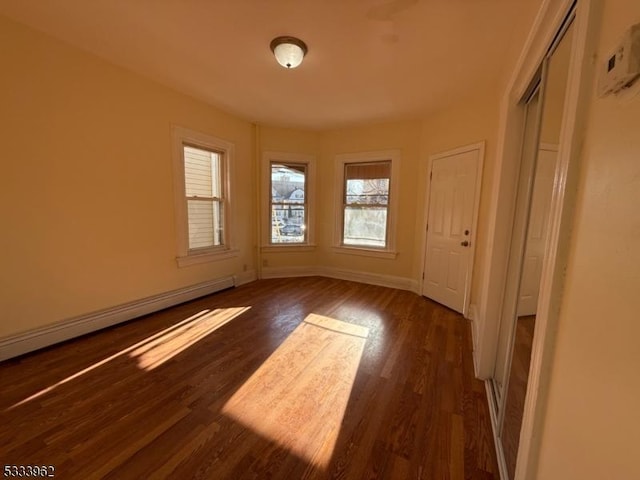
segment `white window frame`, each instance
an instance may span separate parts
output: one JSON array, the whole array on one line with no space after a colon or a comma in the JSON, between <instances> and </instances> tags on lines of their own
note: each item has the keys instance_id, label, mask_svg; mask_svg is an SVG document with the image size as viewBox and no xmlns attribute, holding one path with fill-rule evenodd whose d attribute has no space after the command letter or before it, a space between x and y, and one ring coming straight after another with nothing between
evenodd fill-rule
<instances>
[{"instance_id":1,"label":"white window frame","mask_svg":"<svg viewBox=\"0 0 640 480\"><path fill-rule=\"evenodd\" d=\"M335 214L334 239L333 251L337 253L359 255L382 258L397 258L396 246L399 186L399 175L401 154L399 150L378 151L346 154L337 154L335 161L335 204L334 208ZM389 189L389 198L387 208L387 242L385 248L378 248L343 244L344 214L343 204L345 184L345 165L350 164L380 162L383 161L391 161L391 175Z\"/></svg>"},{"instance_id":2,"label":"white window frame","mask_svg":"<svg viewBox=\"0 0 640 480\"><path fill-rule=\"evenodd\" d=\"M174 198L178 253L176 259L179 267L230 258L238 255L238 250L234 247L233 224L234 213L231 200L232 196L234 144L210 135L177 126L172 126L172 155L174 175ZM224 193L223 200L223 215L224 244L207 248L189 249L187 201L185 183L184 146L194 147L216 152L221 154Z\"/></svg>"},{"instance_id":3,"label":"white window frame","mask_svg":"<svg viewBox=\"0 0 640 480\"><path fill-rule=\"evenodd\" d=\"M316 161L314 156L296 153L265 151L262 155L262 169L261 219L262 226L261 247L261 252L277 252L315 250L315 195ZM271 243L271 165L274 161L283 164L306 165L305 192L306 212L305 210L306 237L305 242L297 243Z\"/></svg>"}]
</instances>

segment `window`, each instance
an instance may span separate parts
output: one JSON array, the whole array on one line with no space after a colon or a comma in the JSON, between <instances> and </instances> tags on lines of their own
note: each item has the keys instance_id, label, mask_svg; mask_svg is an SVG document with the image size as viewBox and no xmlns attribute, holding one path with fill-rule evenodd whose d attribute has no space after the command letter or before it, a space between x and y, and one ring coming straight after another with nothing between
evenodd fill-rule
<instances>
[{"instance_id":1,"label":"window","mask_svg":"<svg viewBox=\"0 0 640 480\"><path fill-rule=\"evenodd\" d=\"M226 257L235 252L231 247L228 217L230 212L229 191L229 174L233 145L219 139L174 126L174 158L176 202L176 213L179 249L178 264L182 266Z\"/></svg>"},{"instance_id":2,"label":"window","mask_svg":"<svg viewBox=\"0 0 640 480\"><path fill-rule=\"evenodd\" d=\"M315 171L315 161L313 157L300 154L276 152L264 152L262 167L262 210L263 216L262 251L285 251L289 249L297 250L314 247L313 242L314 238L313 219L314 208L312 190Z\"/></svg>"},{"instance_id":3,"label":"window","mask_svg":"<svg viewBox=\"0 0 640 480\"><path fill-rule=\"evenodd\" d=\"M307 168L306 164L287 164L275 161L270 161L270 190L271 194L270 205L271 230L270 235L272 244L291 243L306 243L306 219L307 203L306 188Z\"/></svg>"},{"instance_id":4,"label":"window","mask_svg":"<svg viewBox=\"0 0 640 480\"><path fill-rule=\"evenodd\" d=\"M343 208L343 234L342 241L343 245L350 245L381 248L386 248L387 244L389 190L390 186L391 162L387 161L368 163L348 163L344 165L344 179L345 177Z\"/></svg>"},{"instance_id":5,"label":"window","mask_svg":"<svg viewBox=\"0 0 640 480\"><path fill-rule=\"evenodd\" d=\"M185 192L186 196L189 250L193 250L210 247L224 245L224 191L222 179L223 175L223 165L221 153L185 145L183 147L185 178Z\"/></svg>"},{"instance_id":6,"label":"window","mask_svg":"<svg viewBox=\"0 0 640 480\"><path fill-rule=\"evenodd\" d=\"M341 253L352 253L391 258L395 257L395 200L399 161L399 151L373 152L360 154L338 155L336 165L336 181L339 197L336 204L340 206L336 222L336 249Z\"/></svg>"}]
</instances>

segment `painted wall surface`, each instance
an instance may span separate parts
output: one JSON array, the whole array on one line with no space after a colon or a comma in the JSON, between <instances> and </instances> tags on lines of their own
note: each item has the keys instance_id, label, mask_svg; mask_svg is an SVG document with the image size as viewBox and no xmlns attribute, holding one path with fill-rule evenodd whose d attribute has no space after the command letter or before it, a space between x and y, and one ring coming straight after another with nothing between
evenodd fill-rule
<instances>
[{"instance_id":1,"label":"painted wall surface","mask_svg":"<svg viewBox=\"0 0 640 480\"><path fill-rule=\"evenodd\" d=\"M497 128L499 116L499 101L498 92L490 92L483 96L471 100L426 119L422 124L420 166L418 173L419 187L415 235L415 251L414 276L417 277L422 267L421 262L425 239L425 233L422 228L425 214L425 198L429 156L474 143L485 141L485 152L476 243L471 292L471 304L476 303L479 294L480 282L485 264L484 253L486 249L485 242L496 156Z\"/></svg>"},{"instance_id":2,"label":"painted wall surface","mask_svg":"<svg viewBox=\"0 0 640 480\"><path fill-rule=\"evenodd\" d=\"M640 464L637 457L640 440L640 316L640 251L639 247L640 226L640 86L635 85L635 99L625 101L611 96L601 99L592 95L586 142L584 146L572 246L558 330L537 472L530 477L547 480L574 479L588 480L640 478ZM640 4L635 0L611 0L604 2L598 51L598 63L605 60L626 28L640 21Z\"/></svg>"},{"instance_id":3,"label":"painted wall surface","mask_svg":"<svg viewBox=\"0 0 640 480\"><path fill-rule=\"evenodd\" d=\"M0 17L0 146L0 205L2 266L0 270L0 338L136 299L243 271L244 264L253 269L254 202L252 181L254 146L252 125L35 31ZM238 258L181 268L176 266L177 243L175 230L171 146L171 124L182 126L235 143L235 236L240 253Z\"/></svg>"},{"instance_id":4,"label":"painted wall surface","mask_svg":"<svg viewBox=\"0 0 640 480\"><path fill-rule=\"evenodd\" d=\"M353 128L345 128L323 132L321 138L321 152L318 165L319 177L319 209L318 222L319 264L327 267L346 270L352 270L407 279L414 277L415 225L417 206L416 194L420 161L419 143L420 133L420 123L416 121L390 123ZM385 150L397 150L401 152L398 200L397 233L396 249L398 253L396 259L366 257L352 254L336 253L332 248L336 243L334 236L336 214L341 215L341 207L336 204L336 188L342 187L335 184L336 156L340 154L360 153Z\"/></svg>"}]
</instances>

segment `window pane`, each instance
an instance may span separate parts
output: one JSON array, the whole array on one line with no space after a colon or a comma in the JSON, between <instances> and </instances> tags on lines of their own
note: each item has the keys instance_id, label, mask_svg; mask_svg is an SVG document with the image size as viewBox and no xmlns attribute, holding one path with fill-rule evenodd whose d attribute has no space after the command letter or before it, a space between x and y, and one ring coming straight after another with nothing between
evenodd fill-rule
<instances>
[{"instance_id":1,"label":"window pane","mask_svg":"<svg viewBox=\"0 0 640 480\"><path fill-rule=\"evenodd\" d=\"M352 207L346 206L344 210L344 226L343 243L346 245L352 245L376 247L386 247L386 241L387 213L387 207Z\"/></svg>"},{"instance_id":2,"label":"window pane","mask_svg":"<svg viewBox=\"0 0 640 480\"><path fill-rule=\"evenodd\" d=\"M306 165L297 165L293 164L285 165L277 163L271 163L271 203L291 203L304 204L305 196L306 172Z\"/></svg>"},{"instance_id":3,"label":"window pane","mask_svg":"<svg viewBox=\"0 0 640 480\"><path fill-rule=\"evenodd\" d=\"M348 205L352 204L381 205L387 205L389 194L389 178L382 179L347 179L346 184L346 194L345 203Z\"/></svg>"},{"instance_id":4,"label":"window pane","mask_svg":"<svg viewBox=\"0 0 640 480\"><path fill-rule=\"evenodd\" d=\"M189 249L194 249L221 245L224 243L223 230L223 213L222 202L215 201L187 200L188 220L189 242Z\"/></svg>"},{"instance_id":5,"label":"window pane","mask_svg":"<svg viewBox=\"0 0 640 480\"><path fill-rule=\"evenodd\" d=\"M205 150L199 149L193 147L185 146L184 151L185 179L185 188L187 196L212 197L212 192L211 157L211 153Z\"/></svg>"},{"instance_id":6,"label":"window pane","mask_svg":"<svg viewBox=\"0 0 640 480\"><path fill-rule=\"evenodd\" d=\"M301 243L305 242L306 236L305 205L281 204L272 206L271 243Z\"/></svg>"},{"instance_id":7,"label":"window pane","mask_svg":"<svg viewBox=\"0 0 640 480\"><path fill-rule=\"evenodd\" d=\"M305 202L307 165L301 164L285 164L271 161L271 243L304 243L306 239L306 207Z\"/></svg>"},{"instance_id":8,"label":"window pane","mask_svg":"<svg viewBox=\"0 0 640 480\"><path fill-rule=\"evenodd\" d=\"M190 197L214 197L223 198L222 183L222 167L221 154L198 148L188 146L184 146L185 184L186 195Z\"/></svg>"}]
</instances>

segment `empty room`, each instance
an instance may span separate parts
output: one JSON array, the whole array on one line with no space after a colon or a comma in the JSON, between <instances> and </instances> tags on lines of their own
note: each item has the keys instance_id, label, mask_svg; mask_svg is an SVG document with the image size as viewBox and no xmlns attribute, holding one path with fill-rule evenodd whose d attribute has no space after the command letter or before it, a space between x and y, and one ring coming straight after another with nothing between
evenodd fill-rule
<instances>
[{"instance_id":1,"label":"empty room","mask_svg":"<svg viewBox=\"0 0 640 480\"><path fill-rule=\"evenodd\" d=\"M0 466L2 478L121 479L231 479L628 480L640 478L640 346L640 210L640 3L636 0L211 0L57 0L0 0Z\"/></svg>"}]
</instances>

